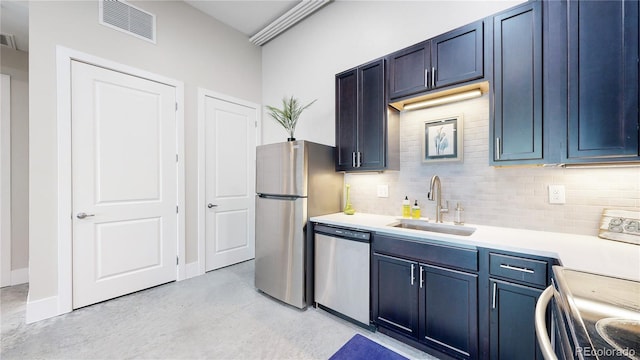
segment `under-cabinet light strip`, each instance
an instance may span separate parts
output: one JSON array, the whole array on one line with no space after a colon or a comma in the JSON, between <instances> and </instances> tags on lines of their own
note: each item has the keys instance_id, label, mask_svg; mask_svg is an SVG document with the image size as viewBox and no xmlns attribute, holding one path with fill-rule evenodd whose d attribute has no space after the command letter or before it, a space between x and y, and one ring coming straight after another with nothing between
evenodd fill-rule
<instances>
[{"instance_id":1,"label":"under-cabinet light strip","mask_svg":"<svg viewBox=\"0 0 640 360\"><path fill-rule=\"evenodd\" d=\"M303 0L293 8L268 25L256 34L251 37L250 41L256 45L261 46L300 21L310 14L314 12L329 2L331 0Z\"/></svg>"},{"instance_id":2,"label":"under-cabinet light strip","mask_svg":"<svg viewBox=\"0 0 640 360\"><path fill-rule=\"evenodd\" d=\"M403 110L413 110L436 106L450 103L469 99L479 97L482 95L482 91L479 89L475 89L473 90L467 91L456 94L449 95L408 104L404 105Z\"/></svg>"}]
</instances>

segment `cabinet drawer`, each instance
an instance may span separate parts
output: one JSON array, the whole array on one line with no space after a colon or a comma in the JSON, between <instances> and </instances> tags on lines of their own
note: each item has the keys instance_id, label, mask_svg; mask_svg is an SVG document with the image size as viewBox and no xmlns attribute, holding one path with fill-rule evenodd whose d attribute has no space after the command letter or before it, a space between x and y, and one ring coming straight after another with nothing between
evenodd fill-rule
<instances>
[{"instance_id":1,"label":"cabinet drawer","mask_svg":"<svg viewBox=\"0 0 640 360\"><path fill-rule=\"evenodd\" d=\"M547 286L547 262L545 261L524 258L499 254L490 253L490 275L513 280L515 281L538 285L542 287Z\"/></svg>"}]
</instances>

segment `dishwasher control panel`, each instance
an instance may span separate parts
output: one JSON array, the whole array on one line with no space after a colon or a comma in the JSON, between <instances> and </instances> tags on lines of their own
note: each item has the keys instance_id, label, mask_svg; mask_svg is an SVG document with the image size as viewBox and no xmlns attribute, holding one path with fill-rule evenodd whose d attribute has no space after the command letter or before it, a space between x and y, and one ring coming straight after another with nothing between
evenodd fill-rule
<instances>
[{"instance_id":1,"label":"dishwasher control panel","mask_svg":"<svg viewBox=\"0 0 640 360\"><path fill-rule=\"evenodd\" d=\"M371 237L370 233L361 231L341 228L336 228L323 225L316 225L314 229L315 233L322 233L327 235L332 236L340 237L358 241L369 242Z\"/></svg>"}]
</instances>

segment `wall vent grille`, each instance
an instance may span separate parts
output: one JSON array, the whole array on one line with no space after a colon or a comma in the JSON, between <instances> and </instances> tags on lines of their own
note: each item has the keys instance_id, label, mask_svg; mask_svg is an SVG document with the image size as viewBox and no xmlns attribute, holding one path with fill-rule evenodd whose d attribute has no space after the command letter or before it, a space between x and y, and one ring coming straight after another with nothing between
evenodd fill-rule
<instances>
[{"instance_id":1,"label":"wall vent grille","mask_svg":"<svg viewBox=\"0 0 640 360\"><path fill-rule=\"evenodd\" d=\"M156 22L155 15L142 10L121 0L101 0L99 8L99 22L101 24L151 42L156 44Z\"/></svg>"},{"instance_id":2,"label":"wall vent grille","mask_svg":"<svg viewBox=\"0 0 640 360\"><path fill-rule=\"evenodd\" d=\"M8 34L0 34L0 45L9 47L13 49L16 49L16 47L14 35Z\"/></svg>"}]
</instances>

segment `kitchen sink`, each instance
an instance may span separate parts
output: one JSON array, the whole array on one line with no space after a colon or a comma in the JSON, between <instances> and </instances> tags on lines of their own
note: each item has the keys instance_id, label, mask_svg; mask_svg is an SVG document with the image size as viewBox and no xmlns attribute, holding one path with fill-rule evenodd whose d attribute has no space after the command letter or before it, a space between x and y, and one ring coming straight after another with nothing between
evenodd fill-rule
<instances>
[{"instance_id":1,"label":"kitchen sink","mask_svg":"<svg viewBox=\"0 0 640 360\"><path fill-rule=\"evenodd\" d=\"M463 236L470 236L475 232L476 228L462 225L453 225L438 223L430 223L426 220L410 219L402 219L397 223L390 224L391 227L402 228L432 232Z\"/></svg>"}]
</instances>

